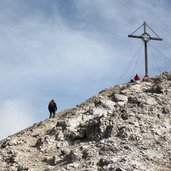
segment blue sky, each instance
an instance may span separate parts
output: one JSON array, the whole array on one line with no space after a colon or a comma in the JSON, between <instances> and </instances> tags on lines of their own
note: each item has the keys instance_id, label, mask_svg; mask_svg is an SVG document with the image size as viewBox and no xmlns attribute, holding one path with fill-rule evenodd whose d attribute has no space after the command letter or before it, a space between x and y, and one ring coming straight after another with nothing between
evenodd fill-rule
<instances>
[{"instance_id":1,"label":"blue sky","mask_svg":"<svg viewBox=\"0 0 171 171\"><path fill-rule=\"evenodd\" d=\"M142 78L144 74L144 53L142 40L128 38L128 34L130 34L140 26L145 21L157 33L163 38L163 42L155 41L149 41L149 73L151 76L159 74L161 72L170 70L171 58L170 56L171 52L171 21L170 23L171 14L170 10L171 4L169 0L81 0L0 0L0 71L1 75L0 80L0 113L1 117L0 124L0 139L6 138L5 137L44 119L48 118L49 114L47 108L48 103L51 98L55 99L57 103L59 111L74 107L103 89L122 83L129 81L137 72ZM136 34L142 34L143 30L141 30ZM155 50L160 50L162 54Z\"/></svg>"}]
</instances>

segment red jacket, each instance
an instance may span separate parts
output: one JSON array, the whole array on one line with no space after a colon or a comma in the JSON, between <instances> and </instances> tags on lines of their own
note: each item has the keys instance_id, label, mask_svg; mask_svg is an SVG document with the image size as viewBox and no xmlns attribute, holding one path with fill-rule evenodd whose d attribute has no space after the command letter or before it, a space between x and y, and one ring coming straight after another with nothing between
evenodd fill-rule
<instances>
[{"instance_id":1,"label":"red jacket","mask_svg":"<svg viewBox=\"0 0 171 171\"><path fill-rule=\"evenodd\" d=\"M136 74L134 78L135 82L136 81L140 80L140 77Z\"/></svg>"},{"instance_id":2,"label":"red jacket","mask_svg":"<svg viewBox=\"0 0 171 171\"><path fill-rule=\"evenodd\" d=\"M54 112L57 111L57 106L54 100L51 100L49 103L48 107L49 111L50 112L56 113Z\"/></svg>"}]
</instances>

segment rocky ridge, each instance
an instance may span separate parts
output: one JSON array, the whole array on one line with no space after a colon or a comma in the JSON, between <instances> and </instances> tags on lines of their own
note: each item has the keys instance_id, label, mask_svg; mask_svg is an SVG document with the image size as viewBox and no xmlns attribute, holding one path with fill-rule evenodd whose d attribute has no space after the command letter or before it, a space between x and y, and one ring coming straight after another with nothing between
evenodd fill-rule
<instances>
[{"instance_id":1,"label":"rocky ridge","mask_svg":"<svg viewBox=\"0 0 171 171\"><path fill-rule=\"evenodd\" d=\"M9 137L0 142L0 170L5 171L94 171L171 171L171 83L171 73L166 72L158 76L139 82L123 84L106 89L102 91L97 95L72 109L66 110L57 114L54 119L47 119Z\"/></svg>"}]
</instances>

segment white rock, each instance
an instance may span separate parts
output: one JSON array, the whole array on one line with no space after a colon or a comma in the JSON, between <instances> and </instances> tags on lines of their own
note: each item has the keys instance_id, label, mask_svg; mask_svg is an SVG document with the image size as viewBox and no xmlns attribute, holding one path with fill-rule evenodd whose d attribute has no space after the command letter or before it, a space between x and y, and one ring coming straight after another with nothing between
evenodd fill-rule
<instances>
[{"instance_id":1,"label":"white rock","mask_svg":"<svg viewBox=\"0 0 171 171\"><path fill-rule=\"evenodd\" d=\"M116 94L115 93L114 98L116 101L117 102L124 102L126 105L128 101L128 97L124 95L120 94Z\"/></svg>"},{"instance_id":2,"label":"white rock","mask_svg":"<svg viewBox=\"0 0 171 171\"><path fill-rule=\"evenodd\" d=\"M107 116L107 110L106 110L102 108L98 108L100 107L96 108L93 108L93 116L95 117L100 116L104 115L102 116Z\"/></svg>"}]
</instances>

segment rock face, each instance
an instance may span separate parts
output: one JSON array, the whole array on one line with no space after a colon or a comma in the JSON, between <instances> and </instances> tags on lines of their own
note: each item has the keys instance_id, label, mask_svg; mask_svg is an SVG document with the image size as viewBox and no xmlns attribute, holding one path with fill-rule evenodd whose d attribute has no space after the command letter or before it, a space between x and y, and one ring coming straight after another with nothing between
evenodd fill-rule
<instances>
[{"instance_id":1,"label":"rock face","mask_svg":"<svg viewBox=\"0 0 171 171\"><path fill-rule=\"evenodd\" d=\"M9 137L0 142L0 170L5 171L93 171L171 171L171 73L164 73L159 76L147 80L134 83L129 83L113 87L102 91L97 95L72 109L61 112L53 119L48 119Z\"/></svg>"}]
</instances>

